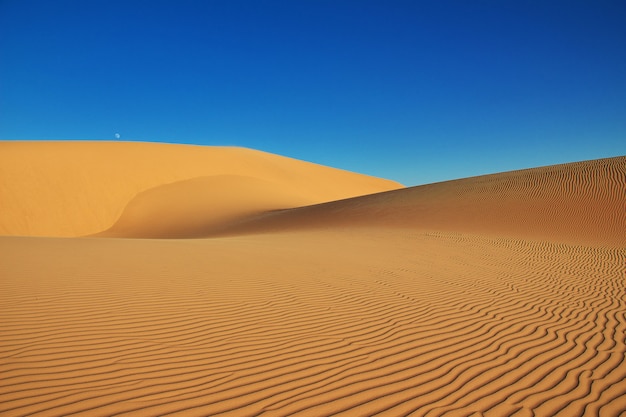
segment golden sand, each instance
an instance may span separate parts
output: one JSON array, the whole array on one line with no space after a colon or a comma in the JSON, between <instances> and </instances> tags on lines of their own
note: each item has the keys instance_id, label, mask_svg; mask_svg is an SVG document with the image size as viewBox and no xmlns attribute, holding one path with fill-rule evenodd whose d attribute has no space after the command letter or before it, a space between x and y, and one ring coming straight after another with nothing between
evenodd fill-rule
<instances>
[{"instance_id":1,"label":"golden sand","mask_svg":"<svg viewBox=\"0 0 626 417\"><path fill-rule=\"evenodd\" d=\"M143 157L145 172L130 163L117 167L119 184L96 169L82 180L52 163L32 172L22 167L2 165L2 199L32 201L32 217L20 220L15 207L1 212L4 235L53 234L61 236L95 233L105 237L0 236L0 416L120 415L346 416L618 416L626 414L626 158L622 157L498 174L385 192L398 184L246 150L200 148L187 152L169 144L156 162L144 160L157 145L132 144ZM76 166L88 173L93 160L82 156L89 144L57 144L85 164ZM40 144L20 143L31 164L47 162ZM224 165L215 173L200 170L202 158L215 151ZM249 159L243 172L226 171L225 155ZM197 161L180 168L166 153ZM294 206L331 200L362 194L376 194L298 208ZM73 195L85 185L95 189L94 194ZM45 205L52 213L43 216L34 206ZM115 155L115 144L99 144ZM288 174L297 165L302 174ZM27 189L14 190L18 181Z\"/></svg>"},{"instance_id":2,"label":"golden sand","mask_svg":"<svg viewBox=\"0 0 626 417\"><path fill-rule=\"evenodd\" d=\"M109 229L119 220L124 224L138 215L161 216L157 223L172 221L171 229L175 229L182 216L186 216L185 224L194 223L188 215L207 209L220 216L222 211L238 214L250 214L272 209L294 207L401 188L399 183L331 168L249 149L228 147L214 147L128 142L0 142L0 235L71 237L90 235ZM158 207L147 207L151 201L160 199ZM212 208L207 204L210 198L218 205ZM146 228L158 228L162 224L147 224ZM197 219L201 226L206 219L205 215ZM257 194L248 198L251 189ZM162 214L153 211L164 210Z\"/></svg>"}]
</instances>

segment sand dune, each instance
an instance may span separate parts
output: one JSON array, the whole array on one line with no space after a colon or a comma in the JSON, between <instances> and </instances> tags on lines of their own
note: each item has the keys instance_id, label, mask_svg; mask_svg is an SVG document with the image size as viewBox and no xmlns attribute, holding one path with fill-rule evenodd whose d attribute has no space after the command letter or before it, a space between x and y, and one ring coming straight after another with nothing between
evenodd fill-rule
<instances>
[{"instance_id":1,"label":"sand dune","mask_svg":"<svg viewBox=\"0 0 626 417\"><path fill-rule=\"evenodd\" d=\"M216 175L207 177L200 177L152 188L139 194L127 204L121 216L112 227L96 235L102 237L180 238L201 237L204 230L211 230L227 223L256 214L274 210L307 205L312 201L301 194L303 193L294 187L277 187L275 183L253 177Z\"/></svg>"},{"instance_id":2,"label":"sand dune","mask_svg":"<svg viewBox=\"0 0 626 417\"><path fill-rule=\"evenodd\" d=\"M131 197L107 238L0 237L0 416L120 415L345 416L626 416L626 248L624 244L625 158L613 158L441 183L288 210L274 210L275 206L301 205L309 194L294 198L294 190L257 175L222 174L161 182ZM121 239L112 237L196 237L192 239ZM222 197L221 206L199 191L207 189ZM229 236L197 238L221 233Z\"/></svg>"},{"instance_id":3,"label":"sand dune","mask_svg":"<svg viewBox=\"0 0 626 417\"><path fill-rule=\"evenodd\" d=\"M390 227L415 230L475 233L486 235L537 239L578 244L598 244L626 247L626 156L495 174L397 190L318 205L262 214L242 221L222 223L206 234L243 234L316 228Z\"/></svg>"},{"instance_id":4,"label":"sand dune","mask_svg":"<svg viewBox=\"0 0 626 417\"><path fill-rule=\"evenodd\" d=\"M303 203L311 204L378 192L403 187L397 183L248 149L130 142L0 142L0 235L39 236L83 236L98 233L111 228L120 217L127 205L137 198L145 203L150 197L140 194L157 189L177 182L193 194L184 196L172 187L161 189L162 195L171 190L181 206L180 212L185 212L185 207L193 206L198 198L205 201L212 195L216 201L231 198L229 188L220 185L217 190L207 189L190 189L191 184L197 185L209 176L225 176L250 177L250 183L262 182L264 190L281 196L273 207L267 198L262 198L257 208L254 201L248 199L246 213L273 208L294 207ZM198 220L201 225L206 221L206 216ZM237 206L232 206L234 212L242 209ZM138 207L131 209L137 214ZM175 222L179 220L163 218Z\"/></svg>"}]
</instances>

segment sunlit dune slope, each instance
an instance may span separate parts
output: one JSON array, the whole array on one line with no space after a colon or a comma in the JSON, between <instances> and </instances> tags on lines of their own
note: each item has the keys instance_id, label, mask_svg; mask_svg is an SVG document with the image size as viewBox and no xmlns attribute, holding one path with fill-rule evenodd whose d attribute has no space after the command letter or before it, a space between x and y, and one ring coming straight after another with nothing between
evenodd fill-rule
<instances>
[{"instance_id":1,"label":"sunlit dune slope","mask_svg":"<svg viewBox=\"0 0 626 417\"><path fill-rule=\"evenodd\" d=\"M419 230L476 233L483 235L543 239L551 241L587 244L608 244L614 246L626 247L626 157L617 157L523 170L469 178L397 190L317 205L267 213L242 221L229 223L207 231L207 235L225 235L322 228L385 227Z\"/></svg>"},{"instance_id":2,"label":"sunlit dune slope","mask_svg":"<svg viewBox=\"0 0 626 417\"><path fill-rule=\"evenodd\" d=\"M174 222L162 229L166 231L180 229L184 231L190 226L189 219L179 223L179 218L155 218L155 206L149 206L149 202L166 205L164 213L188 215L208 206L212 198L226 213L211 207L208 212L218 220L238 213L247 214L269 209L287 208L373 193L403 187L394 182L322 166L249 149L131 142L0 142L0 235L47 236L78 236L98 233L110 228L119 218L130 202L128 218L135 218L143 211L157 223ZM128 233L132 230L142 232L147 225L143 221L130 227L125 218L119 228ZM212 221L206 217L196 218L200 226ZM254 189L255 197L240 195ZM230 201L234 204L227 207L224 201ZM162 196L166 201L155 201ZM219 178L226 179L222 185Z\"/></svg>"}]
</instances>

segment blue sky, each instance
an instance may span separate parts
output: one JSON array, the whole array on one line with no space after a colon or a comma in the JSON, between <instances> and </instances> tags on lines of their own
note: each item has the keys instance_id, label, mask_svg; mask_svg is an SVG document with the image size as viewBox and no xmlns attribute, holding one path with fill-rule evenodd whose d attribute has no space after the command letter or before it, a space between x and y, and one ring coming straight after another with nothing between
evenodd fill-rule
<instances>
[{"instance_id":1,"label":"blue sky","mask_svg":"<svg viewBox=\"0 0 626 417\"><path fill-rule=\"evenodd\" d=\"M626 154L626 1L492 0L435 1L243 0L198 1L0 0L0 140L115 140L116 133L126 140L244 146L399 181L411 185L516 169Z\"/></svg>"}]
</instances>

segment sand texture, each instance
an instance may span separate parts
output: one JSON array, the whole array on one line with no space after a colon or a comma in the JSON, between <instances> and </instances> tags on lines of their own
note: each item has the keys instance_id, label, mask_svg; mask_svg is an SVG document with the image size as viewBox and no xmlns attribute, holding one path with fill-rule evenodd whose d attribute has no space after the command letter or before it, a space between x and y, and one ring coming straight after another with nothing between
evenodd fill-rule
<instances>
[{"instance_id":1,"label":"sand texture","mask_svg":"<svg viewBox=\"0 0 626 417\"><path fill-rule=\"evenodd\" d=\"M99 233L112 228L111 235L133 233L128 227L129 220L138 231L150 230L154 233L176 229L187 230L196 220L200 229L208 222L275 209L283 209L401 188L398 183L244 148L199 146L128 142L0 142L0 235L25 236L77 237ZM148 204L160 197L167 205L152 207ZM147 217L147 225L136 224L137 215ZM211 211L198 219L193 219L202 209ZM174 224L154 224L155 216L161 217L159 222L169 221ZM246 195L255 188L256 199ZM208 205L210 200L217 202L215 208ZM228 213L219 212L228 207Z\"/></svg>"},{"instance_id":2,"label":"sand texture","mask_svg":"<svg viewBox=\"0 0 626 417\"><path fill-rule=\"evenodd\" d=\"M340 172L346 183L327 185L345 199L350 189L397 188L397 184L304 164L314 177L319 171L319 188L307 188L276 167L275 178L253 173L272 171L265 164L240 172L202 173L185 178L157 178L141 191L115 194L114 185L91 178L88 183L106 193L94 205L124 200L116 219L85 216L70 226L53 224L64 208L78 216L82 214L69 196L79 183L62 184L69 177L40 179L35 171L23 186L45 186L59 197L49 208L58 213L34 222L58 237L0 236L0 416L134 415L139 416L296 416L626 416L626 158L621 157L505 173L390 191L298 208L303 202L324 200L324 183ZM2 225L18 234L37 234L12 211L3 211ZM35 188L19 192L41 205L49 201ZM44 161L39 143L28 160ZM100 237L59 237L87 231ZM252 158L267 154L238 150ZM3 194L13 183L2 178Z\"/></svg>"}]
</instances>

